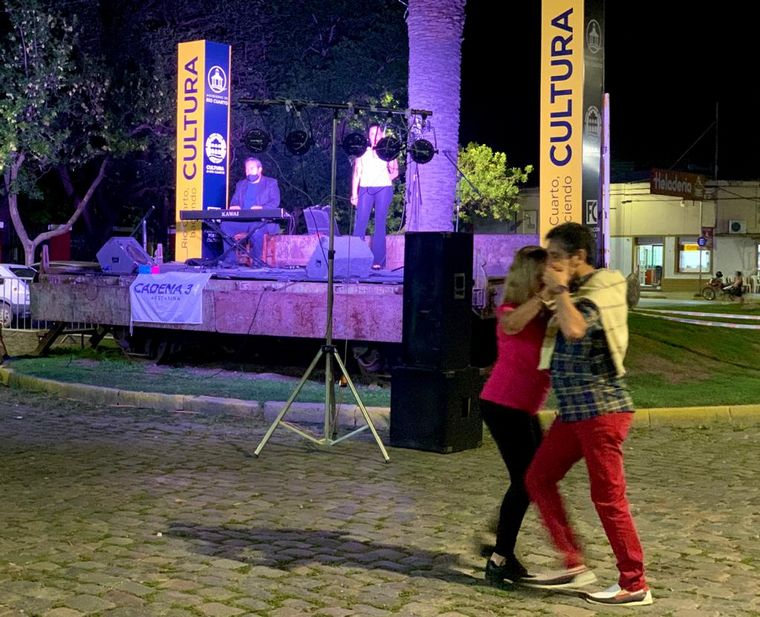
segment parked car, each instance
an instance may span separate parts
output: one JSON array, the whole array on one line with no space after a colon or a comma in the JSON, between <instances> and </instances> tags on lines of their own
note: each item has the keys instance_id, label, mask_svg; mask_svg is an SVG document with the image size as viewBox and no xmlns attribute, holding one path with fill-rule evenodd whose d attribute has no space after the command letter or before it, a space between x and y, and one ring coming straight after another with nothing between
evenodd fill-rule
<instances>
[{"instance_id":1,"label":"parked car","mask_svg":"<svg viewBox=\"0 0 760 617\"><path fill-rule=\"evenodd\" d=\"M13 264L0 264L0 326L5 327L10 327L15 319L30 317L30 292L29 283L33 280L37 273L35 269L29 266Z\"/></svg>"}]
</instances>

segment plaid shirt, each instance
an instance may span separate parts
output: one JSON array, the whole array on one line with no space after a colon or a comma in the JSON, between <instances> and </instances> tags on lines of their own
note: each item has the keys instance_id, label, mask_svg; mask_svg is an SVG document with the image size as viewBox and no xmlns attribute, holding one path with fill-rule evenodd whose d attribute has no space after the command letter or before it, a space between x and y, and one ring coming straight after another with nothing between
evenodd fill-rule
<instances>
[{"instance_id":1,"label":"plaid shirt","mask_svg":"<svg viewBox=\"0 0 760 617\"><path fill-rule=\"evenodd\" d=\"M581 299L575 306L583 315L587 324L586 336L577 341L567 340L559 330L551 363L551 382L559 404L559 419L565 422L574 422L613 412L632 412L634 408L625 380L618 376L608 346L599 311L593 303Z\"/></svg>"}]
</instances>

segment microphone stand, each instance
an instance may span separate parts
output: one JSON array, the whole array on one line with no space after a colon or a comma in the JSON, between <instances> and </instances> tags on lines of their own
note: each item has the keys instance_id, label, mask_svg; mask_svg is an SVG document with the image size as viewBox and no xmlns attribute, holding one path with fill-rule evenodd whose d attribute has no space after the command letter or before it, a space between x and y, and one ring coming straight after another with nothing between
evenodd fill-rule
<instances>
[{"instance_id":1,"label":"microphone stand","mask_svg":"<svg viewBox=\"0 0 760 617\"><path fill-rule=\"evenodd\" d=\"M456 170L459 177L464 179L479 197L483 198L482 194L479 190L470 180L464 172L460 168L452 157L450 151L444 150L443 153L446 158ZM455 231L458 232L461 201L459 190L457 190L456 211L456 216Z\"/></svg>"},{"instance_id":2,"label":"microphone stand","mask_svg":"<svg viewBox=\"0 0 760 617\"><path fill-rule=\"evenodd\" d=\"M134 228L130 234L130 237L135 235L138 229L142 228L142 244L143 248L147 253L147 220L152 214L155 210L155 206L151 206L150 208L141 219Z\"/></svg>"}]
</instances>

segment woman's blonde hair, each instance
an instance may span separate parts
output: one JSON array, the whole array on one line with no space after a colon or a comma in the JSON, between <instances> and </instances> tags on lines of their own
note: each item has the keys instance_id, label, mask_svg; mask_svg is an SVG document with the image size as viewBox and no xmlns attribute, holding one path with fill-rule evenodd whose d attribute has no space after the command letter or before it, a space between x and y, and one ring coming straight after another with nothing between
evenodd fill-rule
<instances>
[{"instance_id":1,"label":"woman's blonde hair","mask_svg":"<svg viewBox=\"0 0 760 617\"><path fill-rule=\"evenodd\" d=\"M504 289L501 302L520 304L525 302L541 288L541 277L549 255L546 250L539 246L525 246L517 251L505 278Z\"/></svg>"}]
</instances>

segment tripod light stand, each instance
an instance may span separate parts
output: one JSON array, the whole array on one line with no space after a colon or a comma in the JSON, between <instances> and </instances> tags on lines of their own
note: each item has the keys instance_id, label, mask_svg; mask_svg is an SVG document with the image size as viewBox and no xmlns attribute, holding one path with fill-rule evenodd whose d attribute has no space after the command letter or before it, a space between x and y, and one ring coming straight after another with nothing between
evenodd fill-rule
<instances>
[{"instance_id":1,"label":"tripod light stand","mask_svg":"<svg viewBox=\"0 0 760 617\"><path fill-rule=\"evenodd\" d=\"M329 239L327 259L327 308L325 341L309 366L293 392L268 429L253 453L258 457L278 426L282 426L308 440L319 445L334 445L365 430L370 430L386 463L390 460L387 452L367 411L333 342L334 266L335 252L334 248L336 192L336 173L338 109L356 109L356 107L345 105L315 103L309 105L333 109L332 130L330 210L329 229ZM285 420L286 415L312 372L324 356L325 362L325 400L324 423L322 436L318 437ZM337 436L338 421L335 400L335 392L334 361L340 370L364 418L366 424L342 436ZM284 101L272 101L268 104L285 104Z\"/></svg>"}]
</instances>

